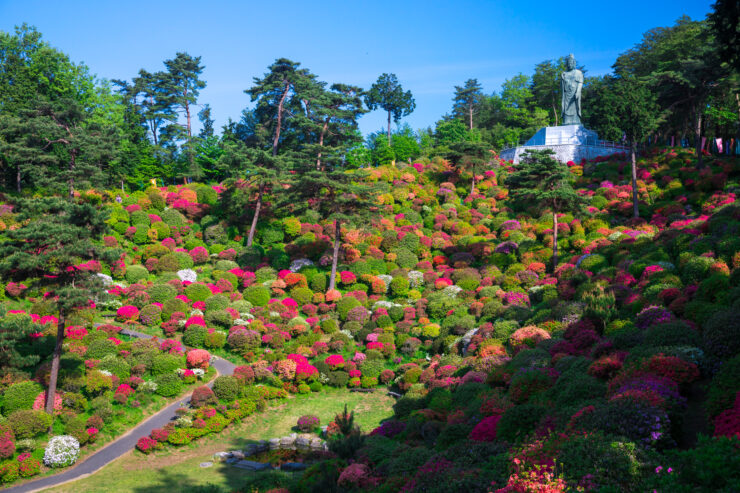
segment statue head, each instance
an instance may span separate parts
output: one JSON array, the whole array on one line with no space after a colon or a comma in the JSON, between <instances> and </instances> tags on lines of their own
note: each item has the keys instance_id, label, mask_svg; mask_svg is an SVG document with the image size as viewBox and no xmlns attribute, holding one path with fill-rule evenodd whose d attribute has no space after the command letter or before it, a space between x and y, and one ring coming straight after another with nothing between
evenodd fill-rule
<instances>
[{"instance_id":1,"label":"statue head","mask_svg":"<svg viewBox=\"0 0 740 493\"><path fill-rule=\"evenodd\" d=\"M576 68L576 61L574 56L571 52L566 59L566 65L568 69L568 70L572 70Z\"/></svg>"}]
</instances>

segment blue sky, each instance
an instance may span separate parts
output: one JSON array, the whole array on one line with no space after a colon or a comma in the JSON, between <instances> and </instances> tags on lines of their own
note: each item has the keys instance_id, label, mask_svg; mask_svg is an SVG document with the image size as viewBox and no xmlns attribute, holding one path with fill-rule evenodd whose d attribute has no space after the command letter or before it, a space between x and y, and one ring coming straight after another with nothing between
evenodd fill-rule
<instances>
[{"instance_id":1,"label":"blue sky","mask_svg":"<svg viewBox=\"0 0 740 493\"><path fill-rule=\"evenodd\" d=\"M50 44L69 54L72 60L85 62L98 77L132 79L141 67L151 71L164 69L162 62L181 50L202 58L207 86L201 93L199 103L210 103L218 129L230 117L236 120L250 102L243 90L251 87L253 77L261 77L275 58L284 57L297 61L328 83L343 82L369 88L382 72L396 73L404 89L412 90L417 106L415 112L403 120L416 129L432 125L450 109L455 86L477 77L487 94L499 90L502 82L520 72L530 75L536 63L572 53L591 75L608 73L617 55L639 42L643 33L654 27L672 25L682 14L702 20L709 11L712 0L678 0L601 2L512 0L402 1L310 1L288 0L279 2L159 0L118 2L104 1L0 0L0 30L9 31L24 21L38 28ZM380 110L362 116L359 124L364 134L383 128L386 115Z\"/></svg>"}]
</instances>

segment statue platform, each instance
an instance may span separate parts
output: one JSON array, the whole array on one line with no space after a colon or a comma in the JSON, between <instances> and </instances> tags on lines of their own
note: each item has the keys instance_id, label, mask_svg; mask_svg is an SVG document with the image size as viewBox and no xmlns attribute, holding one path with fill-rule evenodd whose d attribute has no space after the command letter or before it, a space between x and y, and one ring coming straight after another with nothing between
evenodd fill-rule
<instances>
[{"instance_id":1,"label":"statue platform","mask_svg":"<svg viewBox=\"0 0 740 493\"><path fill-rule=\"evenodd\" d=\"M617 143L600 140L596 132L587 129L582 125L566 125L562 126L541 128L533 136L522 145L501 150L500 156L502 159L518 163L523 153L527 150L552 149L557 160L564 162L572 161L579 164L582 159L590 160L599 157L603 157L622 152L627 152L629 148Z\"/></svg>"}]
</instances>

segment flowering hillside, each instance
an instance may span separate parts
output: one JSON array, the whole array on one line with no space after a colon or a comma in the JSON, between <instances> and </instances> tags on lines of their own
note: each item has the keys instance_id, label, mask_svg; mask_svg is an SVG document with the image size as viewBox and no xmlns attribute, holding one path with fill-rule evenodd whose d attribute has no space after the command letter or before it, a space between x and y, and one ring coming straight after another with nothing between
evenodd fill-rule
<instances>
[{"instance_id":1,"label":"flowering hillside","mask_svg":"<svg viewBox=\"0 0 740 493\"><path fill-rule=\"evenodd\" d=\"M657 149L640 158L638 180L641 219L633 219L629 164L623 155L593 163L569 164L576 191L589 203L582 212L558 217L559 265L552 271L552 217L548 210L512 209L505 180L513 165L502 161L476 178L472 195L469 178L440 160L371 168L366 181L388 183L390 191L377 197L377 213L371 222L343 222L335 290L328 290L335 223L311 211L294 217L273 206L269 193L253 246L245 247L251 213L236 206L251 201L249 188L194 184L135 192L115 202L116 192L81 192L77 198L110 211L102 246L123 252L116 262L87 261L76 268L100 273L109 295L76 310L67 320L55 432L71 435L82 445L119 416L155 395L174 396L205 373L213 353L239 363L233 376L218 376L212 390L200 387L180 419L139 442L141 452L185 444L260 409L264 400L299 393L320 393L325 387L386 388L400 394L393 417L367 435L337 431L330 447L335 457L314 466L294 486L300 492L329 483L341 491L364 489L375 491L733 491L740 483L740 216L737 159L709 159L702 170L684 149ZM50 417L41 412L49 364L43 359L38 365L5 368L0 433L0 475L5 482L38 473ZM3 283L4 327L21 318L35 327L18 350L49 356L57 332L53 298L30 288L32 279ZM1 206L0 230L19 228L12 203ZM133 342L118 336L122 326L157 336L158 340Z\"/></svg>"}]
</instances>

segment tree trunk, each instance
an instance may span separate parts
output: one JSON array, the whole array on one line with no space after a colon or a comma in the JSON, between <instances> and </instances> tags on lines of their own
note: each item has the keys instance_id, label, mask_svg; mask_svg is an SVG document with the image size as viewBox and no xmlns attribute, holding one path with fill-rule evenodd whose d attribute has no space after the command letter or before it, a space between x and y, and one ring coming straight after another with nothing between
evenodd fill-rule
<instances>
[{"instance_id":1,"label":"tree trunk","mask_svg":"<svg viewBox=\"0 0 740 493\"><path fill-rule=\"evenodd\" d=\"M554 92L553 94L552 105L554 117L555 119L555 126L559 126L558 123L559 122L557 110L556 103L554 96Z\"/></svg>"},{"instance_id":2,"label":"tree trunk","mask_svg":"<svg viewBox=\"0 0 740 493\"><path fill-rule=\"evenodd\" d=\"M557 243L558 239L558 227L557 212L553 210L553 252L552 263L553 261L552 269L554 274L557 267L558 261L558 247Z\"/></svg>"},{"instance_id":3,"label":"tree trunk","mask_svg":"<svg viewBox=\"0 0 740 493\"><path fill-rule=\"evenodd\" d=\"M328 123L329 121L327 117L324 123L319 139L319 148L323 147L323 145L325 134L328 128ZM321 161L322 153L320 149L317 158L317 162L316 167L317 171L321 171Z\"/></svg>"},{"instance_id":4,"label":"tree trunk","mask_svg":"<svg viewBox=\"0 0 740 493\"><path fill-rule=\"evenodd\" d=\"M697 165L698 170L703 168L703 154L701 138L702 136L702 115L699 109L697 108L697 112L695 126L696 151L698 160Z\"/></svg>"},{"instance_id":5,"label":"tree trunk","mask_svg":"<svg viewBox=\"0 0 740 493\"><path fill-rule=\"evenodd\" d=\"M17 167L16 178L16 188L18 193L20 194L21 192L21 173L20 166Z\"/></svg>"},{"instance_id":6,"label":"tree trunk","mask_svg":"<svg viewBox=\"0 0 740 493\"><path fill-rule=\"evenodd\" d=\"M123 178L122 180L121 178L121 187L122 193L125 193L124 182Z\"/></svg>"},{"instance_id":7,"label":"tree trunk","mask_svg":"<svg viewBox=\"0 0 740 493\"><path fill-rule=\"evenodd\" d=\"M475 171L473 170L472 176L472 180L471 187L470 195L471 197L474 193L475 187Z\"/></svg>"},{"instance_id":8,"label":"tree trunk","mask_svg":"<svg viewBox=\"0 0 740 493\"><path fill-rule=\"evenodd\" d=\"M60 364L60 360L64 338L65 320L65 314L63 310L59 310L59 316L55 348L53 353L51 370L46 402L45 406L45 410L48 414L53 415L54 409L54 402L56 391L57 381ZM51 426L49 430L51 433Z\"/></svg>"},{"instance_id":9,"label":"tree trunk","mask_svg":"<svg viewBox=\"0 0 740 493\"><path fill-rule=\"evenodd\" d=\"M282 117L284 103L290 89L291 85L289 81L285 81L285 87L280 99L278 106L277 119L277 124L273 141L272 155L276 157L277 152L280 134L281 133Z\"/></svg>"},{"instance_id":10,"label":"tree trunk","mask_svg":"<svg viewBox=\"0 0 740 493\"><path fill-rule=\"evenodd\" d=\"M247 247L252 246L254 236L256 229L261 208L262 202L263 188L263 184L260 184L258 190L258 196L256 204L255 211L247 240Z\"/></svg>"},{"instance_id":11,"label":"tree trunk","mask_svg":"<svg viewBox=\"0 0 740 493\"><path fill-rule=\"evenodd\" d=\"M183 91L184 99L184 107L186 114L187 128L188 140L190 141L192 136L191 129L191 115L188 101L187 100L187 84Z\"/></svg>"},{"instance_id":12,"label":"tree trunk","mask_svg":"<svg viewBox=\"0 0 740 493\"><path fill-rule=\"evenodd\" d=\"M389 148L391 145L391 113L392 112L388 111L387 128L387 136Z\"/></svg>"},{"instance_id":13,"label":"tree trunk","mask_svg":"<svg viewBox=\"0 0 740 493\"><path fill-rule=\"evenodd\" d=\"M471 102L469 105L469 130L473 131L473 106Z\"/></svg>"},{"instance_id":14,"label":"tree trunk","mask_svg":"<svg viewBox=\"0 0 740 493\"><path fill-rule=\"evenodd\" d=\"M339 254L340 242L340 223L339 219L335 219L335 235L333 253L331 273L329 285L329 291L335 289L335 280L337 268Z\"/></svg>"},{"instance_id":15,"label":"tree trunk","mask_svg":"<svg viewBox=\"0 0 740 493\"><path fill-rule=\"evenodd\" d=\"M636 144L633 140L631 147L631 175L632 181L633 215L634 219L639 217L638 196L637 190L636 163Z\"/></svg>"},{"instance_id":16,"label":"tree trunk","mask_svg":"<svg viewBox=\"0 0 740 493\"><path fill-rule=\"evenodd\" d=\"M75 164L75 156L76 152L74 150L69 154L71 154L69 166L69 170L70 174L68 183L69 191L69 200L72 201L74 194L74 180L73 175Z\"/></svg>"}]
</instances>

